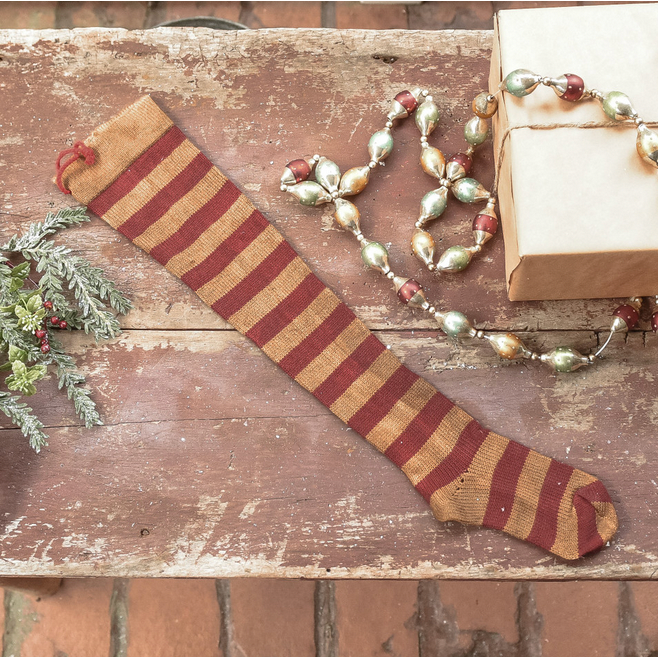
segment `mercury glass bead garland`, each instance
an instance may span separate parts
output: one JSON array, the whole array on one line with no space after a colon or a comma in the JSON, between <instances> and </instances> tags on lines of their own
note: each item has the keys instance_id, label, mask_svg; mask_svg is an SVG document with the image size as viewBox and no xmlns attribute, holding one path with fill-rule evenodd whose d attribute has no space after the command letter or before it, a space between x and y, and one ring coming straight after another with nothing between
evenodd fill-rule
<instances>
[{"instance_id":1,"label":"mercury glass bead garland","mask_svg":"<svg viewBox=\"0 0 658 658\"><path fill-rule=\"evenodd\" d=\"M439 186L423 196L411 239L411 251L433 273L441 275L461 272L494 236L499 225L495 210L496 198L475 179L468 177L474 152L489 136L488 120L498 111L497 94L503 92L521 98L531 93L541 85L551 87L561 99L570 102L597 100L610 120L633 121L637 127L636 147L641 159L658 169L658 134L649 128L636 112L629 98L621 92L603 93L587 87L578 75L566 74L556 78L543 77L522 68L510 73L500 85L500 91L494 95L484 92L477 95L472 104L474 115L464 125L465 150L447 159L439 149L429 144L428 138L440 122L440 110L427 90L416 88L398 93L391 103L384 128L375 132L368 142L369 162L341 173L337 164L320 154L293 160L287 164L281 177L281 189L295 196L304 205L315 206L333 202L335 208L334 216L339 226L353 235L361 245L361 256L366 267L378 271L392 281L400 303L420 309L434 317L443 333L454 339L466 337L486 340L501 358L507 360L527 359L547 364L556 372L571 372L595 362L608 345L613 335L628 332L638 324L641 297L632 297L614 311L608 337L599 349L585 356L569 346L560 346L546 353L534 352L512 332L490 332L476 329L471 321L460 311L439 309L428 301L421 284L410 277L396 274L391 268L387 249L381 243L368 240L362 232L360 214L356 205L344 197L359 195L368 184L372 170L381 165L393 150L392 122L413 116L420 133L420 164L425 173L438 180ZM445 212L450 194L463 203L486 205L475 216L472 225L474 244L470 246L455 245L446 249L435 262L436 243L426 227ZM652 331L658 331L658 295L651 321Z\"/></svg>"}]
</instances>

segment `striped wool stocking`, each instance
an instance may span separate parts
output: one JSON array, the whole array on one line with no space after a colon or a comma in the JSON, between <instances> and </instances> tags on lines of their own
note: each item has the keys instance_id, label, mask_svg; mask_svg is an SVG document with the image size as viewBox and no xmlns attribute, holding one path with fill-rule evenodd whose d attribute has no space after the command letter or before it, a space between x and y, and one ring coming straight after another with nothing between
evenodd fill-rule
<instances>
[{"instance_id":1,"label":"striped wool stocking","mask_svg":"<svg viewBox=\"0 0 658 658\"><path fill-rule=\"evenodd\" d=\"M66 152L74 155L59 173L59 183L78 200L144 250L194 290L203 301L255 343L290 376L399 467L428 502L436 518L489 527L533 543L564 558L575 559L604 545L617 530L617 517L607 491L599 480L584 472L544 456L484 428L422 378L405 367L312 272L281 235L231 182L195 147L149 97L144 97L96 130L88 139Z\"/></svg>"}]
</instances>

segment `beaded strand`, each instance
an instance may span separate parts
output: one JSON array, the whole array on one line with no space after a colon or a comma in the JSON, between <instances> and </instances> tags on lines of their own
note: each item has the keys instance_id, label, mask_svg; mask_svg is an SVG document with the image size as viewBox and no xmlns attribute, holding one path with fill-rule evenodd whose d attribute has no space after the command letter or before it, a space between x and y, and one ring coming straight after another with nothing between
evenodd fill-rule
<instances>
[{"instance_id":1,"label":"beaded strand","mask_svg":"<svg viewBox=\"0 0 658 658\"><path fill-rule=\"evenodd\" d=\"M415 122L420 132L420 163L423 171L439 181L439 187L423 195L411 239L412 252L435 275L461 272L494 236L498 227L495 194L485 189L476 179L468 177L475 151L489 136L488 120L498 111L498 99L485 91L476 96L472 104L474 116L465 123L464 132L467 148L446 160L442 152L428 143L428 138L438 125L440 118L439 108L427 90L416 88L398 93L393 100L383 128L372 135L368 144L369 161L367 165L353 167L342 175L336 163L320 155L293 160L287 164L281 177L281 190L292 194L302 205L313 206L334 203L334 216L339 226L353 235L361 245L361 256L365 266L379 272L392 281L400 301L407 306L420 309L432 316L445 334L456 339L467 337L487 340L500 357L507 360L528 359L545 363L558 372L571 372L596 361L608 345L614 334L628 331L638 325L641 297L632 297L614 311L609 336L596 352L584 355L569 346L559 346L547 353L538 353L529 348L512 332L490 332L476 329L464 314L455 310L439 310L428 301L421 284L413 279L396 273L391 269L388 251L381 243L368 240L362 232L360 213L355 204L345 198L359 194L368 184L371 172L389 156L393 148L392 123L415 114ZM552 88L561 99L572 102L588 99L598 100L607 116L618 121L633 120L637 127L636 147L643 160L658 168L658 134L647 127L625 94L618 92L603 93L586 88L583 79L571 73L555 78L542 77L524 69L519 69L506 76L499 89L520 98L528 95L541 84ZM460 202L472 204L485 202L485 206L475 217L472 225L474 246L451 246L435 261L435 241L426 227L442 215L447 206L450 191ZM653 332L658 331L658 295L651 322Z\"/></svg>"}]
</instances>

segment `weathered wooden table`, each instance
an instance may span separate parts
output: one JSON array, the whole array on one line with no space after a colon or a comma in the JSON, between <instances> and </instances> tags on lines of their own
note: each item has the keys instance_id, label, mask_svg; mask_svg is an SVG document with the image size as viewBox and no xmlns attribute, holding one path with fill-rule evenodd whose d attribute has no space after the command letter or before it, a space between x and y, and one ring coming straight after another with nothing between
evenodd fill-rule
<instances>
[{"instance_id":1,"label":"weathered wooden table","mask_svg":"<svg viewBox=\"0 0 658 658\"><path fill-rule=\"evenodd\" d=\"M620 530L611 547L572 564L499 533L438 522L401 472L347 428L156 263L98 219L67 234L72 245L115 278L136 304L118 341L96 347L84 334L66 337L93 387L106 425L85 431L52 380L32 402L51 433L50 447L37 456L6 422L2 431L0 575L8 576L233 576L533 579L588 578L651 578L658 569L658 532L653 515L658 498L655 379L658 375L658 341L645 322L625 340L618 336L604 365L561 377L536 364L503 364L485 349L460 348L437 334L435 326L396 304L386 285L363 269L348 237L333 226L329 209L309 211L279 191L280 169L291 157L321 151L345 167L364 161L367 138L382 122L389 97L413 83L434 89L444 114L434 138L448 154L459 148L471 97L487 84L490 32L432 32L293 30L230 32L164 29L141 32L95 29L67 31L0 31L0 163L3 237L68 201L51 182L56 154L141 95L150 92L189 137L254 200L314 269L401 358L488 427L598 475L608 487L620 513ZM359 203L371 235L391 245L391 256L449 306L464 310L484 327L514 329L536 348L566 342L588 351L608 325L611 301L509 303L504 292L502 239L498 238L466 274L443 287L428 278L408 251L409 237L419 199L431 184L417 165L417 129L409 122L399 129L395 151ZM472 209L453 203L434 235L446 245L468 240ZM492 154L486 147L474 173L488 185L492 177Z\"/></svg>"}]
</instances>

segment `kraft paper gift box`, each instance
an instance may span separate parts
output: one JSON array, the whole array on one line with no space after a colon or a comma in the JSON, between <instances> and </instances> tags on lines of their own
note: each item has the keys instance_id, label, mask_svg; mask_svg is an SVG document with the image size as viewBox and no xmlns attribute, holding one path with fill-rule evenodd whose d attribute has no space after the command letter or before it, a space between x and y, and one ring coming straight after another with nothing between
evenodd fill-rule
<instances>
[{"instance_id":1,"label":"kraft paper gift box","mask_svg":"<svg viewBox=\"0 0 658 658\"><path fill-rule=\"evenodd\" d=\"M519 99L506 92L498 95L500 106L493 123L496 164L500 171L498 194L500 214L505 244L506 278L510 300L606 298L658 295L658 171L639 157L636 148L636 125L631 121L617 122L606 117L598 100L564 101L551 88L540 84L532 94ZM523 67L548 78L568 73L580 75L588 89L625 92L649 127L656 129L658 114L658 4L628 4L500 11L496 17L490 80L490 93L497 92L499 83L509 72Z\"/></svg>"}]
</instances>

